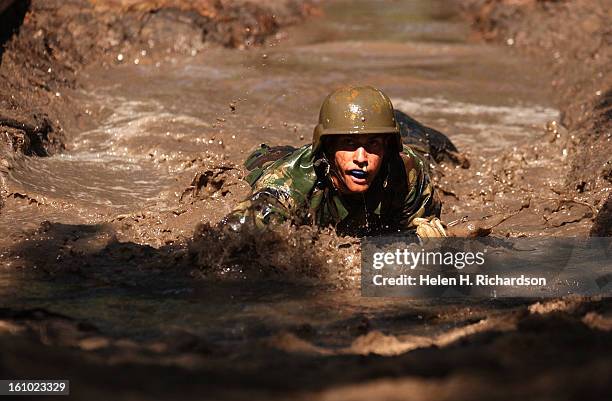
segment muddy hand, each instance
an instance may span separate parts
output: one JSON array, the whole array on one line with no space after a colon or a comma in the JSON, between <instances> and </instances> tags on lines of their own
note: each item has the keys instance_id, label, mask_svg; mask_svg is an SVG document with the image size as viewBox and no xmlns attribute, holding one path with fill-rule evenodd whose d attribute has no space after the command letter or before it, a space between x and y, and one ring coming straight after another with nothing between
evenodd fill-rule
<instances>
[{"instance_id":1,"label":"muddy hand","mask_svg":"<svg viewBox=\"0 0 612 401\"><path fill-rule=\"evenodd\" d=\"M421 238L432 238L447 237L446 231L443 226L440 220L435 217L430 218L416 218L412 220L412 224L416 227L416 231L417 235Z\"/></svg>"},{"instance_id":2,"label":"muddy hand","mask_svg":"<svg viewBox=\"0 0 612 401\"><path fill-rule=\"evenodd\" d=\"M235 211L227 215L217 224L217 228L223 233L240 233L251 232L264 229L264 226L257 224L257 220L252 210L247 209L239 212Z\"/></svg>"}]
</instances>

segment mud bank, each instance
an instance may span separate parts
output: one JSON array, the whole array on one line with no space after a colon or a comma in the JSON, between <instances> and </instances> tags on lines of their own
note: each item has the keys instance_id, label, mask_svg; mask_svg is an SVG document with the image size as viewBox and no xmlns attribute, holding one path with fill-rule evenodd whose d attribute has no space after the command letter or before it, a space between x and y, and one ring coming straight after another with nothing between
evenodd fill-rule
<instances>
[{"instance_id":1,"label":"mud bank","mask_svg":"<svg viewBox=\"0 0 612 401\"><path fill-rule=\"evenodd\" d=\"M554 168L565 177L555 190L560 197L571 203L577 201L594 209L592 235L612 235L612 221L610 217L612 178L612 75L609 68L612 63L612 39L611 16L608 2L604 0L586 1L579 0L557 1L535 0L512 1L502 0L471 0L458 2L465 16L471 20L474 28L484 39L499 42L506 45L510 51L518 51L528 54L536 64L542 65L550 71L550 83L552 94L562 113L558 126L549 126L550 136L536 145L540 150L528 152L530 156L541 157L546 154L560 154L564 156L553 162L564 164L563 168ZM526 152L534 144L529 144L518 152Z\"/></svg>"},{"instance_id":2,"label":"mud bank","mask_svg":"<svg viewBox=\"0 0 612 401\"><path fill-rule=\"evenodd\" d=\"M91 125L92 113L72 97L72 92L79 87L79 72L88 65L116 65L126 63L148 63L168 55L195 55L205 47L214 44L236 48L256 47L281 27L297 22L314 10L309 2L294 0L264 1L266 2L204 0L186 3L178 1L104 0L34 0L13 2L0 15L2 30L0 34L0 172L8 169L12 155L45 156L64 150L67 134Z\"/></svg>"}]
</instances>

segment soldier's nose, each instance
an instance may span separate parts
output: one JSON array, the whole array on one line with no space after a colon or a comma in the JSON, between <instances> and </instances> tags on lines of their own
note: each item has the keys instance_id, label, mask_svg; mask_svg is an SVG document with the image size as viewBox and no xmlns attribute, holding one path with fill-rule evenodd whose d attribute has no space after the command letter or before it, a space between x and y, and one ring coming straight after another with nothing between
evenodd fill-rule
<instances>
[{"instance_id":1,"label":"soldier's nose","mask_svg":"<svg viewBox=\"0 0 612 401\"><path fill-rule=\"evenodd\" d=\"M361 165L367 162L367 154L366 150L362 147L360 147L355 151L354 156L354 162L359 165Z\"/></svg>"}]
</instances>

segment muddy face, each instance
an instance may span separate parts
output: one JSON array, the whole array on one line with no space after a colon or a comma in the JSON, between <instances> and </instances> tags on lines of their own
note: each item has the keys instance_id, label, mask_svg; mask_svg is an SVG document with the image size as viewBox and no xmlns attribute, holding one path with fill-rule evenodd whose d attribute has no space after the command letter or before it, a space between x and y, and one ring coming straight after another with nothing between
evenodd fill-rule
<instances>
[{"instance_id":1,"label":"muddy face","mask_svg":"<svg viewBox=\"0 0 612 401\"><path fill-rule=\"evenodd\" d=\"M332 175L332 180L335 186L344 194L355 194L367 192L380 170L385 153L387 140L384 135L344 135L330 140L329 149L329 153L333 155L333 161L335 170L337 174Z\"/></svg>"}]
</instances>

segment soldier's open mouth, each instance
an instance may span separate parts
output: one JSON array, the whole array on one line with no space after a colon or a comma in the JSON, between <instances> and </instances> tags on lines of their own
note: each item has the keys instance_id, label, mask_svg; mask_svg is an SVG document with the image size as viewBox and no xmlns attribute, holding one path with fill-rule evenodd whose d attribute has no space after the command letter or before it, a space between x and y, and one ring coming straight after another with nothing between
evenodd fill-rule
<instances>
[{"instance_id":1,"label":"soldier's open mouth","mask_svg":"<svg viewBox=\"0 0 612 401\"><path fill-rule=\"evenodd\" d=\"M362 170L354 169L348 171L348 174L358 179L366 179L367 175L367 172Z\"/></svg>"}]
</instances>

